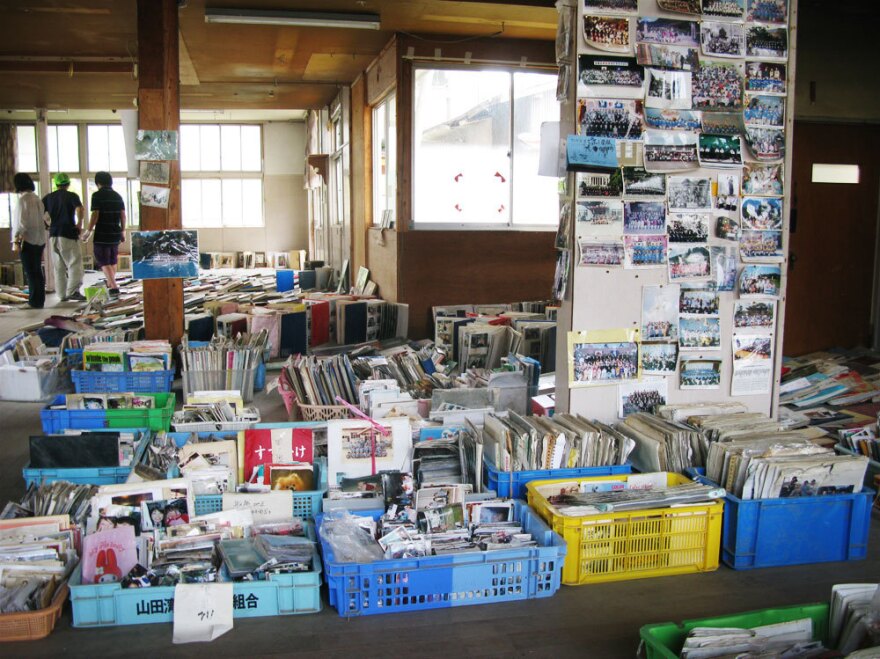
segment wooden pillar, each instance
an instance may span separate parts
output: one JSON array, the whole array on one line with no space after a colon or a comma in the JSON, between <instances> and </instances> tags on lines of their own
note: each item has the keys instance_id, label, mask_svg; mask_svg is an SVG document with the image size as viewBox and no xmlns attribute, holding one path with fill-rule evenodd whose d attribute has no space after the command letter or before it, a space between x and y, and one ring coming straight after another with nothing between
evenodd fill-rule
<instances>
[{"instance_id":1,"label":"wooden pillar","mask_svg":"<svg viewBox=\"0 0 880 659\"><path fill-rule=\"evenodd\" d=\"M178 0L137 0L137 11L139 84L138 91L138 129L178 131L180 122L178 24ZM169 339L173 345L179 344L183 333L183 279L157 279L143 281L145 331L147 339ZM182 229L180 199L180 175L179 160L170 162L170 196L168 209L140 205L140 230Z\"/></svg>"},{"instance_id":2,"label":"wooden pillar","mask_svg":"<svg viewBox=\"0 0 880 659\"><path fill-rule=\"evenodd\" d=\"M52 178L49 163L48 133L47 110L43 108L36 108L37 164L37 169L39 177L39 186L41 198L53 191ZM47 293L55 292L55 281L53 261L53 254L49 240L44 252L45 289ZM60 291L59 297L66 295L66 291Z\"/></svg>"}]
</instances>

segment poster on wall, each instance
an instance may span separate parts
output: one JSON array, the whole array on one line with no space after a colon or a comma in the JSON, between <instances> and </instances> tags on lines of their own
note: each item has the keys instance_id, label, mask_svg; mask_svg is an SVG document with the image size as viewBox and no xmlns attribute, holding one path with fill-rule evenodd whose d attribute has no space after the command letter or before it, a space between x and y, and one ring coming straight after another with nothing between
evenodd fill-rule
<instances>
[{"instance_id":1,"label":"poster on wall","mask_svg":"<svg viewBox=\"0 0 880 659\"><path fill-rule=\"evenodd\" d=\"M132 231L132 277L138 279L186 278L198 276L199 259L197 230L163 230L159 231Z\"/></svg>"}]
</instances>

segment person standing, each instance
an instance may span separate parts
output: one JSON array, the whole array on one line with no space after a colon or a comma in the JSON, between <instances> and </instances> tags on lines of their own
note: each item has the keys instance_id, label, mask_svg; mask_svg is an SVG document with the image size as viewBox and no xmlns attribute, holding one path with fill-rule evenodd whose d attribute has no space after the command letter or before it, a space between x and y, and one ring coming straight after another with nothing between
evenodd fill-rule
<instances>
[{"instance_id":1,"label":"person standing","mask_svg":"<svg viewBox=\"0 0 880 659\"><path fill-rule=\"evenodd\" d=\"M125 206L122 198L112 187L112 177L109 172L100 171L95 174L95 183L99 189L91 196L89 231L82 237L85 241L94 233L94 252L95 262L103 271L107 282L108 292L112 297L118 295L119 291L115 278L117 266L119 244L124 241L124 228L126 220Z\"/></svg>"},{"instance_id":2,"label":"person standing","mask_svg":"<svg viewBox=\"0 0 880 659\"><path fill-rule=\"evenodd\" d=\"M20 250L22 264L28 287L29 306L33 308L43 308L45 300L45 279L42 267L42 257L46 241L46 224L44 218L45 210L42 202L35 192L34 182L27 173L16 173L13 179L15 191L20 195L12 217L12 230L13 250Z\"/></svg>"},{"instance_id":3,"label":"person standing","mask_svg":"<svg viewBox=\"0 0 880 659\"><path fill-rule=\"evenodd\" d=\"M58 173L53 178L56 190L43 198L43 204L51 222L49 231L50 239L50 248L54 256L54 264L57 294L62 301L84 301L85 297L79 291L83 278L83 262L79 239L83 222L84 210L79 196L69 190L71 178L65 173Z\"/></svg>"}]
</instances>

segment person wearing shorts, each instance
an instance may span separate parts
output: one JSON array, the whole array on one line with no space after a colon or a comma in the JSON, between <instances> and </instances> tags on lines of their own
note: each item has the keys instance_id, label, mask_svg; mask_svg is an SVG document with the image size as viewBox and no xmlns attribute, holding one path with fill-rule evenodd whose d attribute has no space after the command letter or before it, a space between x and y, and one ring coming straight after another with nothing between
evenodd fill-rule
<instances>
[{"instance_id":1,"label":"person wearing shorts","mask_svg":"<svg viewBox=\"0 0 880 659\"><path fill-rule=\"evenodd\" d=\"M104 272L110 296L116 296L119 292L115 278L117 266L119 244L124 241L124 229L126 217L123 199L112 187L112 177L108 172L100 171L95 176L95 183L98 189L92 196L90 205L91 209L89 231L84 237L85 241L93 231L94 241L93 251L96 263Z\"/></svg>"}]
</instances>

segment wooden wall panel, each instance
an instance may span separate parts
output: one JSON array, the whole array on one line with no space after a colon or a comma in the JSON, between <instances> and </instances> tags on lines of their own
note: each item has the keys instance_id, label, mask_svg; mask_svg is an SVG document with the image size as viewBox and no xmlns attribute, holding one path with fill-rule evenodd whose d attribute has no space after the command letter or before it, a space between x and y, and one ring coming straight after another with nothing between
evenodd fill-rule
<instances>
[{"instance_id":1,"label":"wooden wall panel","mask_svg":"<svg viewBox=\"0 0 880 659\"><path fill-rule=\"evenodd\" d=\"M386 300L394 302L400 301L398 294L398 233L392 230L382 230L378 228L370 228L367 232L367 251L369 260L370 278L377 283L379 296ZM352 282L357 277L357 270L352 270Z\"/></svg>"},{"instance_id":2,"label":"wooden wall panel","mask_svg":"<svg viewBox=\"0 0 880 659\"><path fill-rule=\"evenodd\" d=\"M398 52L396 39L392 39L374 61L367 67L365 75L366 89L366 101L368 105L374 106L391 90L397 85L397 60Z\"/></svg>"}]
</instances>

